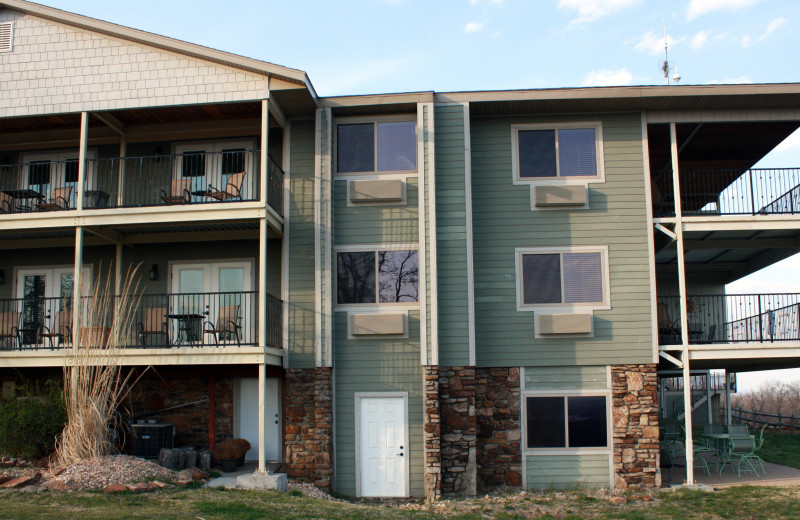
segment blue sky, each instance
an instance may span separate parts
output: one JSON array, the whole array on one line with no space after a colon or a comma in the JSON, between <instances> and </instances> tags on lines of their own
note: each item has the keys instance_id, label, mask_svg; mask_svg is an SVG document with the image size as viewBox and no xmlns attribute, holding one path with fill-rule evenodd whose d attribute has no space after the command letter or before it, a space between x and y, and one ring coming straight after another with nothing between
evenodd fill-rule
<instances>
[{"instance_id":1,"label":"blue sky","mask_svg":"<svg viewBox=\"0 0 800 520\"><path fill-rule=\"evenodd\" d=\"M793 0L368 0L311 1L233 0L223 3L206 0L139 0L135 2L98 2L94 0L48 0L46 5L273 63L306 71L320 96L433 90L445 91L665 84L658 62L664 59L664 26L666 22L670 64L678 68L682 84L799 82L797 51L800 47L800 2ZM730 286L728 292L800 292L800 257L794 257ZM796 133L757 166L766 167L800 167L800 133ZM742 375L740 388L750 388L766 377L800 378L800 370L788 374Z\"/></svg>"}]
</instances>

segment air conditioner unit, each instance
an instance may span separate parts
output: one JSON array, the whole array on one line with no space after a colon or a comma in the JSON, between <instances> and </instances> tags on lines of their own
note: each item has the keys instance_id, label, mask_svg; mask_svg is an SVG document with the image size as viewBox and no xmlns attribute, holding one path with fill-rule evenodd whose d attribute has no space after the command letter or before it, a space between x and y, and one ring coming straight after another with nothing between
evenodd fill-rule
<instances>
[{"instance_id":1,"label":"air conditioner unit","mask_svg":"<svg viewBox=\"0 0 800 520\"><path fill-rule=\"evenodd\" d=\"M132 455L145 458L158 458L161 449L166 448L170 449L174 448L176 435L176 428L174 424L168 423L161 423L157 424L131 424L133 437L131 445L132 447Z\"/></svg>"}]
</instances>

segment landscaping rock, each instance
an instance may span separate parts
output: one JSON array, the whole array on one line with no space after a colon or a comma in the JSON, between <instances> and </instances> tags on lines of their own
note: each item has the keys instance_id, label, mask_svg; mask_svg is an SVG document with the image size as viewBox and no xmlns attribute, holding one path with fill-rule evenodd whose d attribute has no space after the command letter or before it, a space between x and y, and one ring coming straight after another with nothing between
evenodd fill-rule
<instances>
[{"instance_id":1,"label":"landscaping rock","mask_svg":"<svg viewBox=\"0 0 800 520\"><path fill-rule=\"evenodd\" d=\"M190 481L195 480L193 475L191 471L187 469L186 469L179 471L176 475L176 480L181 481L189 480Z\"/></svg>"},{"instance_id":2,"label":"landscaping rock","mask_svg":"<svg viewBox=\"0 0 800 520\"><path fill-rule=\"evenodd\" d=\"M5 474L0 474L0 484L2 484L10 480L12 478Z\"/></svg>"},{"instance_id":3,"label":"landscaping rock","mask_svg":"<svg viewBox=\"0 0 800 520\"><path fill-rule=\"evenodd\" d=\"M70 481L53 480L47 484L48 489L52 491L73 491L81 489L81 487L77 482Z\"/></svg>"},{"instance_id":4,"label":"landscaping rock","mask_svg":"<svg viewBox=\"0 0 800 520\"><path fill-rule=\"evenodd\" d=\"M142 483L127 484L127 489L134 492L142 492L151 491L155 489L155 487L151 487L151 483L147 482L140 482Z\"/></svg>"},{"instance_id":5,"label":"landscaping rock","mask_svg":"<svg viewBox=\"0 0 800 520\"><path fill-rule=\"evenodd\" d=\"M114 493L123 492L128 490L128 486L121 484L110 484L112 485L108 485L103 489L104 493Z\"/></svg>"},{"instance_id":6,"label":"landscaping rock","mask_svg":"<svg viewBox=\"0 0 800 520\"><path fill-rule=\"evenodd\" d=\"M0 483L0 488L20 488L32 483L36 480L36 476L23 476L13 479L9 480L1 485Z\"/></svg>"},{"instance_id":7,"label":"landscaping rock","mask_svg":"<svg viewBox=\"0 0 800 520\"><path fill-rule=\"evenodd\" d=\"M203 480L209 477L209 474L204 471L201 470L196 468L190 468L186 470L185 471L189 472L194 480Z\"/></svg>"},{"instance_id":8,"label":"landscaping rock","mask_svg":"<svg viewBox=\"0 0 800 520\"><path fill-rule=\"evenodd\" d=\"M627 499L625 497L613 496L607 499L611 504L616 505L623 505L627 503Z\"/></svg>"}]
</instances>

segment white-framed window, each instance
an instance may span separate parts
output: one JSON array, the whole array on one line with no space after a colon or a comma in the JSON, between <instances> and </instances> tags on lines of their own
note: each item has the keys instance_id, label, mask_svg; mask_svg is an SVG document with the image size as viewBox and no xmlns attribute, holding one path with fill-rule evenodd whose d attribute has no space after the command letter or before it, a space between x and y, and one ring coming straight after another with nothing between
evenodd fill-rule
<instances>
[{"instance_id":1,"label":"white-framed window","mask_svg":"<svg viewBox=\"0 0 800 520\"><path fill-rule=\"evenodd\" d=\"M573 392L547 392L523 393L523 411L524 451L553 450L608 450L612 443L612 434L610 430L610 412L611 408L610 395L607 391L575 391Z\"/></svg>"},{"instance_id":2,"label":"white-framed window","mask_svg":"<svg viewBox=\"0 0 800 520\"><path fill-rule=\"evenodd\" d=\"M338 305L387 304L417 304L419 300L419 270L417 249L364 249L336 250L336 269L337 277L336 300Z\"/></svg>"},{"instance_id":3,"label":"white-framed window","mask_svg":"<svg viewBox=\"0 0 800 520\"><path fill-rule=\"evenodd\" d=\"M335 122L335 172L340 175L346 175L400 173L413 173L417 171L417 135L416 120L408 116L386 117L378 119L348 118Z\"/></svg>"},{"instance_id":4,"label":"white-framed window","mask_svg":"<svg viewBox=\"0 0 800 520\"><path fill-rule=\"evenodd\" d=\"M604 181L602 126L601 122L580 122L576 123L544 124L520 124L511 126L513 183L518 184L530 183L555 184L581 184Z\"/></svg>"},{"instance_id":5,"label":"white-framed window","mask_svg":"<svg viewBox=\"0 0 800 520\"><path fill-rule=\"evenodd\" d=\"M550 309L555 310L606 309L610 308L609 284L608 246L591 246L585 247L551 248L516 248L516 270L518 286L517 299L517 310L537 310Z\"/></svg>"}]
</instances>

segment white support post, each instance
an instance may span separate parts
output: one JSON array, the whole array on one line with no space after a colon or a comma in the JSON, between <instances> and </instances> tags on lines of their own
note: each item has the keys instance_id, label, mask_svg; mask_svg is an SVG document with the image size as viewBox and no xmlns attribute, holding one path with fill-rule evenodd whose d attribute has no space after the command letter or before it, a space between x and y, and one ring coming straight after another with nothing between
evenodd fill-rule
<instances>
[{"instance_id":1,"label":"white support post","mask_svg":"<svg viewBox=\"0 0 800 520\"><path fill-rule=\"evenodd\" d=\"M84 235L84 228L78 225L75 229L74 273L73 275L72 332L72 340L73 350L77 351L80 334L81 306L81 293L82 281L81 277L82 271L82 259Z\"/></svg>"},{"instance_id":2,"label":"white support post","mask_svg":"<svg viewBox=\"0 0 800 520\"><path fill-rule=\"evenodd\" d=\"M269 325L267 321L268 308L267 285L267 229L268 227L266 217L259 219L259 233L258 288L258 335L259 345L265 349L267 345L267 328Z\"/></svg>"},{"instance_id":3,"label":"white support post","mask_svg":"<svg viewBox=\"0 0 800 520\"><path fill-rule=\"evenodd\" d=\"M83 209L83 197L85 189L86 167L88 132L88 124L89 114L85 111L81 113L80 142L79 148L78 179L76 197L76 209L80 210Z\"/></svg>"},{"instance_id":4,"label":"white support post","mask_svg":"<svg viewBox=\"0 0 800 520\"><path fill-rule=\"evenodd\" d=\"M691 379L689 353L689 339L686 284L684 241L682 221L682 207L681 200L677 136L675 123L670 123L670 135L671 157L676 218L676 225L675 229L677 241L679 289L680 299L680 314L682 353L684 392L685 449L687 485L694 485L693 461L694 457L692 431L692 416Z\"/></svg>"},{"instance_id":5,"label":"white support post","mask_svg":"<svg viewBox=\"0 0 800 520\"><path fill-rule=\"evenodd\" d=\"M115 288L115 294L119 295L121 294L122 274L122 270L123 248L122 242L117 242L115 245Z\"/></svg>"},{"instance_id":6,"label":"white support post","mask_svg":"<svg viewBox=\"0 0 800 520\"><path fill-rule=\"evenodd\" d=\"M730 373L728 369L725 369L725 381L726 389L725 410L725 414L726 424L729 425L731 424L731 404L730 381Z\"/></svg>"},{"instance_id":7,"label":"white support post","mask_svg":"<svg viewBox=\"0 0 800 520\"><path fill-rule=\"evenodd\" d=\"M118 171L117 196L117 206L122 206L124 203L124 195L125 173L126 166L127 144L127 139L125 135L121 136L119 156L120 160Z\"/></svg>"},{"instance_id":8,"label":"white support post","mask_svg":"<svg viewBox=\"0 0 800 520\"><path fill-rule=\"evenodd\" d=\"M711 384L712 380L710 371L706 371L706 382L707 398L706 402L707 412L707 423L709 424L713 423L712 398L712 393Z\"/></svg>"},{"instance_id":9,"label":"white support post","mask_svg":"<svg viewBox=\"0 0 800 520\"><path fill-rule=\"evenodd\" d=\"M268 179L269 181L268 166L269 153L268 146L269 116L269 99L262 99L261 122L260 151L260 201L266 206L268 202Z\"/></svg>"},{"instance_id":10,"label":"white support post","mask_svg":"<svg viewBox=\"0 0 800 520\"><path fill-rule=\"evenodd\" d=\"M265 423L266 417L266 366L264 362L260 362L258 369L258 438L259 442L258 457L258 472L262 473L266 473L266 427Z\"/></svg>"}]
</instances>

